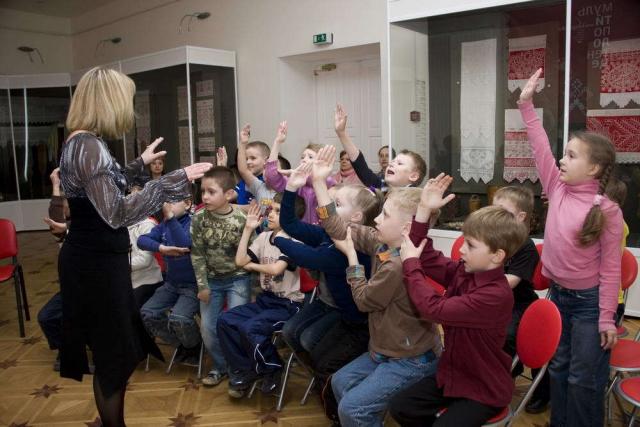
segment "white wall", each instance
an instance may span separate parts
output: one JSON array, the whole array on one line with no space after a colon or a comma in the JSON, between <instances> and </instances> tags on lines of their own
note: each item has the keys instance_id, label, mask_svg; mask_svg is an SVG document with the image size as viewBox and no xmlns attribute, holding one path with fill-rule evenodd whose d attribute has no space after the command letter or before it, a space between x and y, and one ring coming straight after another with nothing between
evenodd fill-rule
<instances>
[{"instance_id":1,"label":"white wall","mask_svg":"<svg viewBox=\"0 0 640 427\"><path fill-rule=\"evenodd\" d=\"M390 22L395 22L424 17L441 15L477 9L499 6L510 4L526 2L535 0L457 0L453 1L449 0L388 0L388 16Z\"/></svg>"},{"instance_id":2,"label":"white wall","mask_svg":"<svg viewBox=\"0 0 640 427\"><path fill-rule=\"evenodd\" d=\"M71 50L70 19L46 16L0 8L0 70L0 74L30 74L60 72L69 72L73 67L73 62ZM44 64L41 63L37 53L33 52L32 57L35 62L30 62L28 54L17 50L18 46L27 46L39 49L44 59Z\"/></svg>"},{"instance_id":3,"label":"white wall","mask_svg":"<svg viewBox=\"0 0 640 427\"><path fill-rule=\"evenodd\" d=\"M280 99L281 85L289 84L281 74L282 70L289 75L296 73L290 66L281 64L280 57L374 43L382 44L382 81L386 82L386 5L384 1L356 0L327 0L323 2L308 0L293 1L287 0L185 0L167 3L159 0L152 1L157 7L111 22L115 17L128 14L131 5L129 0L121 0L71 20L72 32L82 32L72 36L74 68L81 68L187 44L236 51L238 84L239 123L252 122L252 138L271 142L277 124L290 110L290 106L283 106ZM208 20L192 22L191 32L178 34L178 24L182 16L197 11L208 11L212 15ZM334 35L334 45L316 46L312 45L312 34L331 31ZM99 40L116 36L123 37L119 45L105 46L98 57L94 57L95 46ZM386 106L388 93L383 89L382 105ZM93 22L97 29L86 29L87 22ZM383 135L389 132L384 122Z\"/></svg>"}]
</instances>

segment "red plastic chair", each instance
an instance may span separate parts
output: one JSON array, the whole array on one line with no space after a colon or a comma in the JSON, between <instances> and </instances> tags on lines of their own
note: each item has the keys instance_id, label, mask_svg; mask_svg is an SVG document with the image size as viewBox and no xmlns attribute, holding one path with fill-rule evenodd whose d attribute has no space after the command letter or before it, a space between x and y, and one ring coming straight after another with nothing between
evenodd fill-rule
<instances>
[{"instance_id":1,"label":"red plastic chair","mask_svg":"<svg viewBox=\"0 0 640 427\"><path fill-rule=\"evenodd\" d=\"M621 264L622 264L621 271L621 289L623 293L623 304L626 305L628 290L633 284L638 273L638 265L634 255L629 250L625 248L623 252ZM628 332L626 328L622 324L624 317L624 312L623 312L619 321L618 338L622 338L626 336Z\"/></svg>"},{"instance_id":2,"label":"red plastic chair","mask_svg":"<svg viewBox=\"0 0 640 427\"><path fill-rule=\"evenodd\" d=\"M512 363L512 370L520 359L527 368L540 369L514 411L509 407L505 407L501 412L486 422L483 427L495 427L509 425L520 413L526 405L545 372L548 364L555 352L559 343L562 327L562 320L558 309L552 302L546 299L539 299L532 303L522 316L516 335L516 348L517 354ZM446 410L446 408L437 415L442 415Z\"/></svg>"},{"instance_id":3,"label":"red plastic chair","mask_svg":"<svg viewBox=\"0 0 640 427\"><path fill-rule=\"evenodd\" d=\"M623 378L626 373L636 373L640 372L640 333L639 331L634 340L626 339L619 339L617 343L611 352L610 361L610 367L613 377L610 381L607 391L607 415L609 420L611 420L611 410L610 399L611 393L617 385ZM626 293L636 280L638 273L638 264L635 257L626 247L623 252L621 264L621 287ZM622 412L622 404L617 398L616 401Z\"/></svg>"},{"instance_id":4,"label":"red plastic chair","mask_svg":"<svg viewBox=\"0 0 640 427\"><path fill-rule=\"evenodd\" d=\"M548 290L550 284L550 280L542 274L542 270L543 264L541 259L542 255L543 245L542 243L536 245L536 248L540 257L540 260L537 265L534 271L532 282L533 287L536 291L540 291ZM546 298L549 299L549 292L547 291Z\"/></svg>"},{"instance_id":5,"label":"red plastic chair","mask_svg":"<svg viewBox=\"0 0 640 427\"><path fill-rule=\"evenodd\" d=\"M454 241L454 243L451 250L450 258L455 261L457 261L461 258L460 249L464 243L464 237L465 236L461 235Z\"/></svg>"},{"instance_id":6,"label":"red plastic chair","mask_svg":"<svg viewBox=\"0 0 640 427\"><path fill-rule=\"evenodd\" d=\"M0 266L0 283L4 282L12 278L14 279L14 286L17 306L19 325L20 337L25 337L25 330L23 316L23 309L26 320L30 322L30 316L22 267L18 261L18 245L16 232L14 224L10 220L4 219L0 219L0 249L0 260L8 258L12 258L10 264Z\"/></svg>"},{"instance_id":7,"label":"red plastic chair","mask_svg":"<svg viewBox=\"0 0 640 427\"><path fill-rule=\"evenodd\" d=\"M636 413L640 405L640 377L632 377L619 381L616 386L615 391L616 395L624 399L633 406L632 412L629 415L629 420L628 427L633 427L636 417Z\"/></svg>"}]
</instances>

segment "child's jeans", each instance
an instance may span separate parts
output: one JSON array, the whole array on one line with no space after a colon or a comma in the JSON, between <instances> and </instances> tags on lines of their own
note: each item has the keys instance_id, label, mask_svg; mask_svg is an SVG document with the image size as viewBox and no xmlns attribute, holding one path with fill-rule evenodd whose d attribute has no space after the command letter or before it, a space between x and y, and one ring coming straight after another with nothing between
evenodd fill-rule
<instances>
[{"instance_id":1,"label":"child's jeans","mask_svg":"<svg viewBox=\"0 0 640 427\"><path fill-rule=\"evenodd\" d=\"M602 426L604 421L604 397L606 384L608 379L610 351L603 351L600 346L599 321L599 286L583 290L570 290L552 282L551 289L551 301L555 303L559 310L562 318L562 333L557 351L549 366L551 381L551 425L555 427L589 427Z\"/></svg>"},{"instance_id":2,"label":"child's jeans","mask_svg":"<svg viewBox=\"0 0 640 427\"><path fill-rule=\"evenodd\" d=\"M311 352L325 334L341 317L339 310L326 304L319 299L317 299L312 302L304 305L302 309L286 323L282 330L283 338L297 351L305 350Z\"/></svg>"},{"instance_id":3,"label":"child's jeans","mask_svg":"<svg viewBox=\"0 0 640 427\"><path fill-rule=\"evenodd\" d=\"M338 406L338 410L341 424L345 427L357 426L370 427L383 425L383 417L391 397L400 391L414 384L425 377L435 375L438 360L432 350L422 355L406 358L389 358L380 354L367 352L363 354L335 373L332 379L332 386Z\"/></svg>"},{"instance_id":4,"label":"child's jeans","mask_svg":"<svg viewBox=\"0 0 640 427\"><path fill-rule=\"evenodd\" d=\"M152 336L157 337L171 346L177 347L181 345L186 348L196 347L200 342L200 335L197 324L194 319L199 307L197 296L197 285L193 283L172 283L168 281L158 288L141 309L141 316L146 328Z\"/></svg>"},{"instance_id":5,"label":"child's jeans","mask_svg":"<svg viewBox=\"0 0 640 427\"><path fill-rule=\"evenodd\" d=\"M251 294L251 275L239 275L221 279L209 278L208 285L211 292L209 303L200 302L201 320L201 332L203 341L206 348L213 360L213 369L222 374L227 373L227 364L221 349L217 333L217 323L218 317L221 314L226 301L226 308L230 309L249 302Z\"/></svg>"}]
</instances>

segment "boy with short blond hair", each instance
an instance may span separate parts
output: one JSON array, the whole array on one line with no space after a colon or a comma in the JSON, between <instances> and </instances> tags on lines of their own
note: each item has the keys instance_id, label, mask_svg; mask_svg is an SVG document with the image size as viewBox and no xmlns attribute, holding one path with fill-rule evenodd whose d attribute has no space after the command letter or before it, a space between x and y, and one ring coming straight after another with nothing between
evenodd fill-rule
<instances>
[{"instance_id":1,"label":"boy with short blond hair","mask_svg":"<svg viewBox=\"0 0 640 427\"><path fill-rule=\"evenodd\" d=\"M337 401L340 420L343 425L381 426L388 402L394 393L434 373L441 347L436 325L417 316L404 287L399 249L402 239L401 229L408 228L420 198L420 190L415 188L397 188L390 193L383 206L383 212L375 218L376 228L345 222L336 214L336 208L329 196L326 185L326 178L331 172L335 151L334 146L327 146L319 152L313 167L313 183L318 199L318 212L323 227L334 240L336 245L347 257L349 264L346 274L358 310L368 313L370 337L369 350L336 372L332 379L332 387ZM364 267L359 264L356 250L372 257L371 279L367 281Z\"/></svg>"},{"instance_id":2,"label":"boy with short blond hair","mask_svg":"<svg viewBox=\"0 0 640 427\"><path fill-rule=\"evenodd\" d=\"M205 207L194 215L191 226L192 246L191 257L199 291L197 296L200 301L202 339L213 360L212 369L202 381L205 386L213 386L219 384L227 374L227 363L221 350L217 334L217 320L225 304L228 309L250 302L250 274L235 264L235 256L246 221L246 213L229 203L234 196L235 178L229 167L217 166L206 172L201 182L202 201Z\"/></svg>"},{"instance_id":3,"label":"boy with short blond hair","mask_svg":"<svg viewBox=\"0 0 640 427\"><path fill-rule=\"evenodd\" d=\"M268 145L261 141L255 141L249 142L251 128L250 124L246 124L242 129L240 133L240 140L238 146L237 166L242 180L236 185L237 199L237 204L242 205L246 205L255 198L259 205L265 199L271 199L275 193L264 182L263 174L265 166L270 154L270 149Z\"/></svg>"},{"instance_id":4,"label":"boy with short blond hair","mask_svg":"<svg viewBox=\"0 0 640 427\"><path fill-rule=\"evenodd\" d=\"M441 208L454 198L453 194L444 197L444 193L452 181L451 177L440 174L437 178L431 179L424 188L421 199L410 233L406 233L401 251L406 289L418 313L423 317L442 324L446 348L439 362L436 376L426 378L395 395L388 406L392 417L403 426L432 426L437 418L439 425L480 426L510 403L514 386L510 373L511 359L503 350L513 305L513 294L504 272L504 264L524 243L528 234L527 227L510 212L499 206L489 206L474 212L466 220L463 227L464 243L461 249L461 261L455 262L433 248L433 241L427 237L429 226L427 222L433 211ZM447 288L444 295L426 280L427 276Z\"/></svg>"}]
</instances>

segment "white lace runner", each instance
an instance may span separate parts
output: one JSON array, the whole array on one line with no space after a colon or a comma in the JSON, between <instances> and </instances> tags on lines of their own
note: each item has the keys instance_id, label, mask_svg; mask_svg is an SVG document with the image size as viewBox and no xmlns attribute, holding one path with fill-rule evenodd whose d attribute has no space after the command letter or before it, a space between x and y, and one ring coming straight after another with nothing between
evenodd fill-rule
<instances>
[{"instance_id":1,"label":"white lace runner","mask_svg":"<svg viewBox=\"0 0 640 427\"><path fill-rule=\"evenodd\" d=\"M612 102L622 109L632 101L640 105L640 38L610 42L603 48L601 60L600 99L600 105L605 108Z\"/></svg>"},{"instance_id":2,"label":"white lace runner","mask_svg":"<svg viewBox=\"0 0 640 427\"><path fill-rule=\"evenodd\" d=\"M506 182L510 182L517 180L521 183L528 179L532 182L536 182L539 178L536 170L535 161L527 135L526 127L522 120L519 109L505 109L504 152L504 168L503 177ZM542 120L543 116L543 108L535 108L537 116Z\"/></svg>"},{"instance_id":3,"label":"white lace runner","mask_svg":"<svg viewBox=\"0 0 640 427\"><path fill-rule=\"evenodd\" d=\"M536 92L540 92L545 86L544 72L546 45L546 35L538 35L534 36L509 39L508 79L508 88L510 92L514 92L518 87L521 91L531 75L539 68L543 68L543 72L540 77Z\"/></svg>"},{"instance_id":4,"label":"white lace runner","mask_svg":"<svg viewBox=\"0 0 640 427\"><path fill-rule=\"evenodd\" d=\"M461 69L460 124L461 146L460 173L462 179L467 182L472 179L487 183L494 178L495 151L496 88L496 57L497 47L496 38L477 41L462 43L461 48Z\"/></svg>"}]
</instances>

